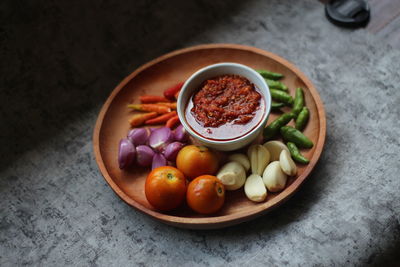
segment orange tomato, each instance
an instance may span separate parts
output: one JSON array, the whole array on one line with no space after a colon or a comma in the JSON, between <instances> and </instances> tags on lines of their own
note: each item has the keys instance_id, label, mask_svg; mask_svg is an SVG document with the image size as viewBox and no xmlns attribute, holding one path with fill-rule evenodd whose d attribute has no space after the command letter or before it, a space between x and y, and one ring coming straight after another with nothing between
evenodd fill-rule
<instances>
[{"instance_id":1,"label":"orange tomato","mask_svg":"<svg viewBox=\"0 0 400 267\"><path fill-rule=\"evenodd\" d=\"M186 196L187 202L190 208L199 213L204 214L209 214L214 213L221 209L224 203L225 197L225 190L223 185L217 177L210 175L204 175L196 178L189 183Z\"/></svg>"},{"instance_id":2,"label":"orange tomato","mask_svg":"<svg viewBox=\"0 0 400 267\"><path fill-rule=\"evenodd\" d=\"M204 146L188 145L181 149L178 154L176 160L176 164L178 169L182 171L186 177L190 180L202 175L211 175L216 173L218 169L218 159L214 152L213 152Z\"/></svg>"},{"instance_id":3,"label":"orange tomato","mask_svg":"<svg viewBox=\"0 0 400 267\"><path fill-rule=\"evenodd\" d=\"M145 194L148 201L152 206L159 210L164 211L168 211L177 208L184 201L187 187L186 184L186 180L182 172L176 168L169 166L164 166L153 169L146 178L145 189Z\"/></svg>"}]
</instances>

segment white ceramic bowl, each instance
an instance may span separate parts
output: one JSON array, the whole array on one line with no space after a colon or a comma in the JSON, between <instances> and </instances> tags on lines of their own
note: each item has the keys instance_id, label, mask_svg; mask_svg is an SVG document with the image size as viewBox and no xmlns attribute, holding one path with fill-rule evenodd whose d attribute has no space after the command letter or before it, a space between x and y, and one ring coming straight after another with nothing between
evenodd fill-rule
<instances>
[{"instance_id":1,"label":"white ceramic bowl","mask_svg":"<svg viewBox=\"0 0 400 267\"><path fill-rule=\"evenodd\" d=\"M212 65L203 68L194 73L184 84L178 97L177 108L178 115L183 126L190 135L204 145L218 150L229 151L241 148L251 143L262 131L264 129L270 113L271 102L271 98L268 86L262 76L254 70L244 65L235 63L220 63ZM244 135L232 140L212 140L205 138L194 131L192 129L189 125L185 117L185 109L191 97L195 91L199 89L203 81L213 77L228 74L232 74L239 75L246 78L258 88L265 102L265 114L262 115L261 121L256 127Z\"/></svg>"}]
</instances>

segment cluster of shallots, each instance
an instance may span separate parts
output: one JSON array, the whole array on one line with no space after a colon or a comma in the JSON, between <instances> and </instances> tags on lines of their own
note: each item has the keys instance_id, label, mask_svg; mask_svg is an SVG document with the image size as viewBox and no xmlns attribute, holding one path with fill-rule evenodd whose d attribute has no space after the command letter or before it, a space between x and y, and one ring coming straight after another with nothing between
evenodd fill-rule
<instances>
[{"instance_id":1,"label":"cluster of shallots","mask_svg":"<svg viewBox=\"0 0 400 267\"><path fill-rule=\"evenodd\" d=\"M131 130L128 134L126 138L121 139L119 146L118 160L120 169L125 169L133 165L135 162L139 165L145 167L151 166L153 169L161 166L174 165L177 155L181 148L184 147L188 139L188 135L182 125L179 125L173 132L169 127L153 128L136 128Z\"/></svg>"}]
</instances>

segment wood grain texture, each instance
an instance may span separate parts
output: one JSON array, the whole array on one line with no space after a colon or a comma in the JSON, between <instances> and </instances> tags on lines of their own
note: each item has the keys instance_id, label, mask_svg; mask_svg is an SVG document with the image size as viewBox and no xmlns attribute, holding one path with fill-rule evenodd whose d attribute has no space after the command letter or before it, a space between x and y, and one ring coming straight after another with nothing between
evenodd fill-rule
<instances>
[{"instance_id":1,"label":"wood grain texture","mask_svg":"<svg viewBox=\"0 0 400 267\"><path fill-rule=\"evenodd\" d=\"M296 67L285 59L266 51L253 47L231 44L212 44L192 47L176 51L162 56L140 67L122 81L113 91L101 109L95 126L93 138L94 152L98 166L105 179L112 188L125 202L146 214L151 216L165 223L179 227L195 229L208 229L225 227L243 222L261 215L277 207L295 193L314 168L322 152L325 140L326 130L326 121L324 107L316 89L306 76ZM118 168L117 157L119 140L127 135L129 128L128 119L131 115L126 108L127 103L143 94L161 94L164 89L180 81L184 81L197 70L205 66L221 62L236 62L255 68L262 68L282 73L286 76L283 81L290 89L292 96L296 87L304 87L306 105L310 109L311 115L310 120L304 132L315 144L312 149L304 150L303 154L311 160L309 165L299 165L297 176L290 178L286 188L282 192L275 194L269 193L266 201L262 203L253 203L245 197L243 190L228 192L226 198L226 203L221 211L211 216L203 216L195 213L185 206L173 212L167 214L156 211L147 201L144 194L144 184L149 169L134 167L130 170L122 171ZM269 122L277 117L280 113L272 113L269 118Z\"/></svg>"}]
</instances>

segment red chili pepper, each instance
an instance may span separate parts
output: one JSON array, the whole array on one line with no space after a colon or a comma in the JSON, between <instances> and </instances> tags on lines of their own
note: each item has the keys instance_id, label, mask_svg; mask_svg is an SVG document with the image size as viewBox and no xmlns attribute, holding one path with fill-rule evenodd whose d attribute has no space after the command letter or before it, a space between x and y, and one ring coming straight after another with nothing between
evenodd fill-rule
<instances>
[{"instance_id":1,"label":"red chili pepper","mask_svg":"<svg viewBox=\"0 0 400 267\"><path fill-rule=\"evenodd\" d=\"M171 129L179 123L179 118L177 114L176 116L175 116L171 118L167 121L166 126L167 127Z\"/></svg>"},{"instance_id":2,"label":"red chili pepper","mask_svg":"<svg viewBox=\"0 0 400 267\"><path fill-rule=\"evenodd\" d=\"M174 86L169 88L164 91L164 95L167 99L172 100L176 99L175 98L175 95L182 87L184 83L185 82L181 82L179 83Z\"/></svg>"},{"instance_id":3,"label":"red chili pepper","mask_svg":"<svg viewBox=\"0 0 400 267\"><path fill-rule=\"evenodd\" d=\"M149 125L160 124L166 122L171 118L175 116L177 114L176 111L172 111L172 112L167 113L151 119L147 120L146 120L145 124Z\"/></svg>"},{"instance_id":4,"label":"red chili pepper","mask_svg":"<svg viewBox=\"0 0 400 267\"><path fill-rule=\"evenodd\" d=\"M139 97L141 103L153 103L164 102L168 102L169 100L162 96L150 95L143 95Z\"/></svg>"},{"instance_id":5,"label":"red chili pepper","mask_svg":"<svg viewBox=\"0 0 400 267\"><path fill-rule=\"evenodd\" d=\"M175 99L177 100L179 96L181 90L179 90L179 92L178 90L174 96Z\"/></svg>"}]
</instances>

